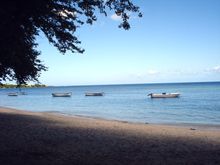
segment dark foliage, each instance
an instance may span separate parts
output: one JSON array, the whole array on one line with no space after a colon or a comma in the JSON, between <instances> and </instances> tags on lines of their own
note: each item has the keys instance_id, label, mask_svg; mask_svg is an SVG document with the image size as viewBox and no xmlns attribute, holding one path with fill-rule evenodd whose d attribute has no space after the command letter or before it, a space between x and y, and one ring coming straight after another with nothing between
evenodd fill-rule
<instances>
[{"instance_id":1,"label":"dark foliage","mask_svg":"<svg viewBox=\"0 0 220 165\"><path fill-rule=\"evenodd\" d=\"M47 69L38 58L40 52L36 50L37 44L35 40L40 31L42 31L48 39L48 41L54 45L61 53L65 53L68 50L74 53L74 52L83 53L84 50L79 47L80 42L74 34L78 27L85 23L90 24L97 20L96 15L98 12L107 16L107 11L112 10L118 15L122 16L122 23L118 26L127 30L131 27L128 22L129 17L128 12L138 13L138 16L143 16L139 12L139 8L132 3L131 0L6 0L1 2L0 11L0 21L1 19L0 28L0 82L7 80L16 80L18 84L23 84L28 81L37 81L41 70L44 71Z\"/></svg>"}]
</instances>

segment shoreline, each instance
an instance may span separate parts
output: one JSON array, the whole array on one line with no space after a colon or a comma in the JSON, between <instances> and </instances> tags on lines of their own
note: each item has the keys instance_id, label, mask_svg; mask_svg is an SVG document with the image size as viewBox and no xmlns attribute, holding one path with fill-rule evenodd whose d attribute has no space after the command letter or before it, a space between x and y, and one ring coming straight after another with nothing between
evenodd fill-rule
<instances>
[{"instance_id":1,"label":"shoreline","mask_svg":"<svg viewBox=\"0 0 220 165\"><path fill-rule=\"evenodd\" d=\"M2 109L5 109L14 111L19 112L28 113L39 114L37 113L44 114L48 114L60 116L69 117L78 117L84 119L89 119L100 120L116 122L123 123L147 125L164 126L170 126L187 128L189 127L191 128L192 126L194 130L195 127L195 129L212 130L220 131L220 124L216 124L198 123L161 123L163 122L159 123L141 122L130 121L117 119L112 119L101 117L90 116L84 115L76 115L72 114L64 113L57 111L45 111L37 112L26 110L19 109L6 107L0 106L0 113Z\"/></svg>"},{"instance_id":2,"label":"shoreline","mask_svg":"<svg viewBox=\"0 0 220 165\"><path fill-rule=\"evenodd\" d=\"M32 112L0 107L0 164L8 165L27 164L41 164L46 165L51 164L55 165L70 164L104 164L108 165L115 164L122 165L126 164L131 165L136 164L140 165L151 164L220 164L220 131L207 129L191 129L191 127L184 127L165 125L143 124L133 123L118 121L99 119L75 116L64 116L64 115L42 112Z\"/></svg>"},{"instance_id":3,"label":"shoreline","mask_svg":"<svg viewBox=\"0 0 220 165\"><path fill-rule=\"evenodd\" d=\"M109 119L102 117L89 116L83 115L75 115L63 113L57 112L48 111L50 112L44 111L46 112L41 112L44 113L53 114L53 115L69 117L78 117L83 119L87 119L102 120L112 122L126 123L131 124L144 125L161 126L171 126L179 128L192 128L206 130L220 131L220 124L212 124L194 123L152 123L144 122L146 123L140 122L134 122L125 120Z\"/></svg>"},{"instance_id":4,"label":"shoreline","mask_svg":"<svg viewBox=\"0 0 220 165\"><path fill-rule=\"evenodd\" d=\"M0 114L2 113L6 113L18 115L32 116L35 117L44 118L47 120L54 120L59 122L60 121L65 123L68 122L67 124L72 124L73 121L76 120L76 122L83 122L87 124L91 122L98 123L103 123L109 125L110 127L113 125L118 125L120 126L125 125L129 127L133 127L136 128L140 127L141 129L144 128L148 128L152 129L151 132L154 128L158 129L159 127L159 133L161 130L165 131L170 130L168 129L180 131L179 134L181 131L198 132L209 132L213 133L213 132L219 135L219 143L220 141L220 126L216 125L204 124L187 124L189 123L181 124L173 124L149 123L143 123L126 121L118 120L114 120L97 117L93 117L80 115L73 115L65 114L57 112L35 112L24 110L20 110L12 108L2 107L0 105Z\"/></svg>"}]
</instances>

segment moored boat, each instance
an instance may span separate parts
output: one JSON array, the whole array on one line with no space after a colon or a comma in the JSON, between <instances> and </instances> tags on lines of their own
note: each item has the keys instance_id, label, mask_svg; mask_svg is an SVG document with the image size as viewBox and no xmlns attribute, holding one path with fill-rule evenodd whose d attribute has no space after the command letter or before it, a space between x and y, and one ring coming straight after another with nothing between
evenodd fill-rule
<instances>
[{"instance_id":1,"label":"moored boat","mask_svg":"<svg viewBox=\"0 0 220 165\"><path fill-rule=\"evenodd\" d=\"M52 93L52 96L55 97L71 97L72 93L70 92L68 93Z\"/></svg>"},{"instance_id":2,"label":"moored boat","mask_svg":"<svg viewBox=\"0 0 220 165\"><path fill-rule=\"evenodd\" d=\"M150 96L152 98L176 98L180 96L180 94L178 93L160 93L162 94L158 93L151 93L147 95Z\"/></svg>"},{"instance_id":3,"label":"moored boat","mask_svg":"<svg viewBox=\"0 0 220 165\"><path fill-rule=\"evenodd\" d=\"M89 92L84 94L86 95L84 96L103 96L105 94L102 92Z\"/></svg>"},{"instance_id":4,"label":"moored boat","mask_svg":"<svg viewBox=\"0 0 220 165\"><path fill-rule=\"evenodd\" d=\"M8 96L18 96L18 93L8 93Z\"/></svg>"}]
</instances>

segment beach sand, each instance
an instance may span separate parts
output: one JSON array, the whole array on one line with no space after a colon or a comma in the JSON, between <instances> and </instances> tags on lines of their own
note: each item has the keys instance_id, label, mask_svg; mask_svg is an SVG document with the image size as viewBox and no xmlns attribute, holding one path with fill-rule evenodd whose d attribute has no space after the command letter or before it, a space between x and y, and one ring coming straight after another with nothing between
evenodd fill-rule
<instances>
[{"instance_id":1,"label":"beach sand","mask_svg":"<svg viewBox=\"0 0 220 165\"><path fill-rule=\"evenodd\" d=\"M130 123L124 122L73 116L66 116L58 114L46 113L37 113L10 109L4 108L0 108L0 165L16 165L20 164L25 165L58 165L62 164L81 165L91 164L100 165L130 165L167 164L220 164L220 129L216 127L215 129L199 127L183 126L176 126Z\"/></svg>"}]
</instances>

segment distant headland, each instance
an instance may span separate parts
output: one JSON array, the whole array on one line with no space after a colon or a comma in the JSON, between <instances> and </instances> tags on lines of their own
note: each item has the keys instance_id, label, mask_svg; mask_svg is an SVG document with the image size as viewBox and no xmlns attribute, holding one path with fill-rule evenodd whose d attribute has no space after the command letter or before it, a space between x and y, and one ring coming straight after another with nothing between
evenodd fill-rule
<instances>
[{"instance_id":1,"label":"distant headland","mask_svg":"<svg viewBox=\"0 0 220 165\"><path fill-rule=\"evenodd\" d=\"M47 87L46 85L42 84L35 84L31 85L25 84L19 85L19 86L15 84L0 84L0 88L34 88Z\"/></svg>"}]
</instances>

